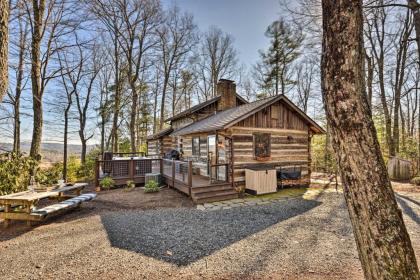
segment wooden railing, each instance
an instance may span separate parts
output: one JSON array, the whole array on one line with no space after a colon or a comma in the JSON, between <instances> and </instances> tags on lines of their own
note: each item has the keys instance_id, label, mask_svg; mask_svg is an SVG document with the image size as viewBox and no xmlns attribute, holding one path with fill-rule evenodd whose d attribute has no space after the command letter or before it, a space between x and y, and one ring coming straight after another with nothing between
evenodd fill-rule
<instances>
[{"instance_id":1,"label":"wooden railing","mask_svg":"<svg viewBox=\"0 0 420 280\"><path fill-rule=\"evenodd\" d=\"M177 185L188 188L188 193L191 197L191 190L193 182L192 183L193 178L192 177L193 173L192 168L192 161L180 161L176 160L162 159L162 175L169 180L168 184L174 187Z\"/></svg>"},{"instance_id":2,"label":"wooden railing","mask_svg":"<svg viewBox=\"0 0 420 280\"><path fill-rule=\"evenodd\" d=\"M125 157L129 158L134 157L143 157L145 156L145 152L115 152L111 154L115 157Z\"/></svg>"},{"instance_id":3,"label":"wooden railing","mask_svg":"<svg viewBox=\"0 0 420 280\"><path fill-rule=\"evenodd\" d=\"M129 158L125 159L103 160L96 160L95 179L96 186L99 186L99 180L105 177L110 177L116 181L116 184L124 183L129 180L137 183L144 181L145 173L161 173L161 159L132 159Z\"/></svg>"},{"instance_id":4,"label":"wooden railing","mask_svg":"<svg viewBox=\"0 0 420 280\"><path fill-rule=\"evenodd\" d=\"M221 163L219 164L214 164L210 165L209 172L210 183L217 182L229 182L229 164L227 163Z\"/></svg>"}]
</instances>

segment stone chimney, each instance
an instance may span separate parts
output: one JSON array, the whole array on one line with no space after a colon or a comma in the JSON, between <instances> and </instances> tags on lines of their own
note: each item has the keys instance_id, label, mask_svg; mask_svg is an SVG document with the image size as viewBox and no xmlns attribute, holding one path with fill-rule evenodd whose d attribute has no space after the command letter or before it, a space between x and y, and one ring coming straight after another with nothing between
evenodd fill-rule
<instances>
[{"instance_id":1,"label":"stone chimney","mask_svg":"<svg viewBox=\"0 0 420 280\"><path fill-rule=\"evenodd\" d=\"M217 94L222 97L221 98L218 103L217 108L218 111L226 110L231 108L236 107L236 85L234 81L225 79L220 79L217 85Z\"/></svg>"}]
</instances>

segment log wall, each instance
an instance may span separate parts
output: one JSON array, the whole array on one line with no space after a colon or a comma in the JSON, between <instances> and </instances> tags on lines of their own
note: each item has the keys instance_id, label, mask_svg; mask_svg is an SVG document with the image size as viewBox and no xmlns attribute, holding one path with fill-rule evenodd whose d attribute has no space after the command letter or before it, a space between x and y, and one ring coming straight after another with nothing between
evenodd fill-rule
<instances>
[{"instance_id":1,"label":"log wall","mask_svg":"<svg viewBox=\"0 0 420 280\"><path fill-rule=\"evenodd\" d=\"M304 180L308 180L310 161L309 151L310 143L308 128L304 130L273 129L246 127L234 127L229 130L232 136L234 151L234 179L237 186L244 186L245 182L245 168L264 166L268 168L291 168L300 167L304 176ZM267 161L258 161L254 159L253 134L254 132L271 133L271 158Z\"/></svg>"},{"instance_id":2,"label":"log wall","mask_svg":"<svg viewBox=\"0 0 420 280\"><path fill-rule=\"evenodd\" d=\"M157 146L159 146L159 149L158 154L160 155L164 154L173 149L176 149L177 145L177 140L173 137L168 136L164 136L164 137L154 140L149 140L147 141L148 147L148 154L151 155L156 155L157 150Z\"/></svg>"}]
</instances>

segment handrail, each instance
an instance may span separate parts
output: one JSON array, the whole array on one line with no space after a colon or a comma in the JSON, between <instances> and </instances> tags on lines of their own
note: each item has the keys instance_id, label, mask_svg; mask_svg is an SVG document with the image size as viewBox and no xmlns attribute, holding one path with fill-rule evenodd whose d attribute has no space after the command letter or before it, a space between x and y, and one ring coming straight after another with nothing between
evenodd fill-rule
<instances>
[{"instance_id":1,"label":"handrail","mask_svg":"<svg viewBox=\"0 0 420 280\"><path fill-rule=\"evenodd\" d=\"M229 163L218 163L216 164L211 164L209 170L210 171L209 178L209 182L212 183L213 181L213 168L216 167L216 180L218 180L217 175L218 177L218 172L217 167L225 166L225 182L229 182L228 169L229 171Z\"/></svg>"}]
</instances>

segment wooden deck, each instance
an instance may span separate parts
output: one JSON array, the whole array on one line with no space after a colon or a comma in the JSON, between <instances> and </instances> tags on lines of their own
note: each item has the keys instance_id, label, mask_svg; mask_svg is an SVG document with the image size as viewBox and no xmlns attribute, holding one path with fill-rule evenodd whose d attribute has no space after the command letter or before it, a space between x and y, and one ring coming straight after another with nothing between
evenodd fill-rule
<instances>
[{"instance_id":1,"label":"wooden deck","mask_svg":"<svg viewBox=\"0 0 420 280\"><path fill-rule=\"evenodd\" d=\"M184 193L192 198L194 202L200 203L235 198L239 196L232 186L232 181L230 177L227 164L218 164L211 167L216 168L220 168L224 176L219 176L218 180L213 179L200 175L194 174L192 161L181 161L162 159L138 158L119 158L111 160L98 160L96 166L96 186L99 187L101 178L109 176L113 179L116 185L125 185L128 181L132 181L137 184L143 184L145 181L145 174L150 173L160 173L163 179L163 183Z\"/></svg>"}]
</instances>

